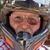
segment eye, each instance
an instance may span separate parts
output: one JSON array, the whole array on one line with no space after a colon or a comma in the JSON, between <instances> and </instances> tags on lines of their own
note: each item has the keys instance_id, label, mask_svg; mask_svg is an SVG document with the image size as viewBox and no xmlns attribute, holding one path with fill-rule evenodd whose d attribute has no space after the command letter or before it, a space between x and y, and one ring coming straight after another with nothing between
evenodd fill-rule
<instances>
[{"instance_id":1,"label":"eye","mask_svg":"<svg viewBox=\"0 0 50 50\"><path fill-rule=\"evenodd\" d=\"M28 18L27 22L31 25L36 25L37 24L37 20L33 18Z\"/></svg>"},{"instance_id":2,"label":"eye","mask_svg":"<svg viewBox=\"0 0 50 50\"><path fill-rule=\"evenodd\" d=\"M15 18L20 19L21 17L20 16L16 16Z\"/></svg>"},{"instance_id":3,"label":"eye","mask_svg":"<svg viewBox=\"0 0 50 50\"><path fill-rule=\"evenodd\" d=\"M19 23L23 21L22 20L21 16L17 16L14 18L17 20L15 21Z\"/></svg>"}]
</instances>

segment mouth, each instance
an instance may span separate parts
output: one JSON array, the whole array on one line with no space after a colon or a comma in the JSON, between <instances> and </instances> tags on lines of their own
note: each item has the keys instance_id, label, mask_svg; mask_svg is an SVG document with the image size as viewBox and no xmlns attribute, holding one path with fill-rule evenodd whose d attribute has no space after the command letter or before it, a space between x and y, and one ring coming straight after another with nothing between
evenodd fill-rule
<instances>
[{"instance_id":1,"label":"mouth","mask_svg":"<svg viewBox=\"0 0 50 50\"><path fill-rule=\"evenodd\" d=\"M17 41L20 45L21 46L25 48L26 47L28 46L26 44L29 42L27 40L31 38L31 34L29 32L19 31L17 34L17 38L16 36Z\"/></svg>"},{"instance_id":2,"label":"mouth","mask_svg":"<svg viewBox=\"0 0 50 50\"><path fill-rule=\"evenodd\" d=\"M17 38L15 39L22 40L27 40L31 38L31 34L29 32L19 31L17 34Z\"/></svg>"}]
</instances>

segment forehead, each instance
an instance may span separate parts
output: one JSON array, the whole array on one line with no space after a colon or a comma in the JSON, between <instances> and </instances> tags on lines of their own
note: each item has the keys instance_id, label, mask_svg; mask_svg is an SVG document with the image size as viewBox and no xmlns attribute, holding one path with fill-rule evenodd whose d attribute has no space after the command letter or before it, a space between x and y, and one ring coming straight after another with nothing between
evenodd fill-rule
<instances>
[{"instance_id":1,"label":"forehead","mask_svg":"<svg viewBox=\"0 0 50 50\"><path fill-rule=\"evenodd\" d=\"M27 17L31 16L34 17L32 16L36 17L34 16L39 17L39 14L31 12L23 11L15 11L10 15L14 17L19 16L27 16Z\"/></svg>"}]
</instances>

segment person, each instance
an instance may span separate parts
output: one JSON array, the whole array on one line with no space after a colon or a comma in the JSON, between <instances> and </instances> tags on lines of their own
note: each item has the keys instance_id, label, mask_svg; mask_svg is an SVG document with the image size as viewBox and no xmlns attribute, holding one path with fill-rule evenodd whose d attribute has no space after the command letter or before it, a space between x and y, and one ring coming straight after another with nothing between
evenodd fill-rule
<instances>
[{"instance_id":1,"label":"person","mask_svg":"<svg viewBox=\"0 0 50 50\"><path fill-rule=\"evenodd\" d=\"M0 36L2 37L0 39L3 39L0 41L1 43L0 42L1 46L0 44L0 50L48 50L44 45L44 43L47 38L48 34L48 28L49 30L48 26L49 28L49 23L48 16L46 14L42 14L42 12L41 11L33 10L33 8L24 7L20 5L18 5L14 6L15 4L12 6L11 4L11 8L9 4L8 4L2 9L1 13L2 11L2 15L4 19L3 23L1 25L1 34L4 34ZM3 42L2 43L2 41L3 41ZM4 46L4 47L3 48L3 46Z\"/></svg>"}]
</instances>

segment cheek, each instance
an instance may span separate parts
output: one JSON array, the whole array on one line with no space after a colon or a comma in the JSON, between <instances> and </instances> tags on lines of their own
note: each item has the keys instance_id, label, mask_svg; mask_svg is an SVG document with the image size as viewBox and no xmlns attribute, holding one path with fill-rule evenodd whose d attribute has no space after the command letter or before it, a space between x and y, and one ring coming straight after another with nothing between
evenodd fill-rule
<instances>
[{"instance_id":1,"label":"cheek","mask_svg":"<svg viewBox=\"0 0 50 50\"><path fill-rule=\"evenodd\" d=\"M38 24L31 27L32 29L32 31L33 33L37 31L40 27L40 23L38 23Z\"/></svg>"},{"instance_id":2,"label":"cheek","mask_svg":"<svg viewBox=\"0 0 50 50\"><path fill-rule=\"evenodd\" d=\"M14 18L9 18L10 20L9 19L10 23L10 26L14 29L16 30L17 26L17 25L13 19Z\"/></svg>"}]
</instances>

